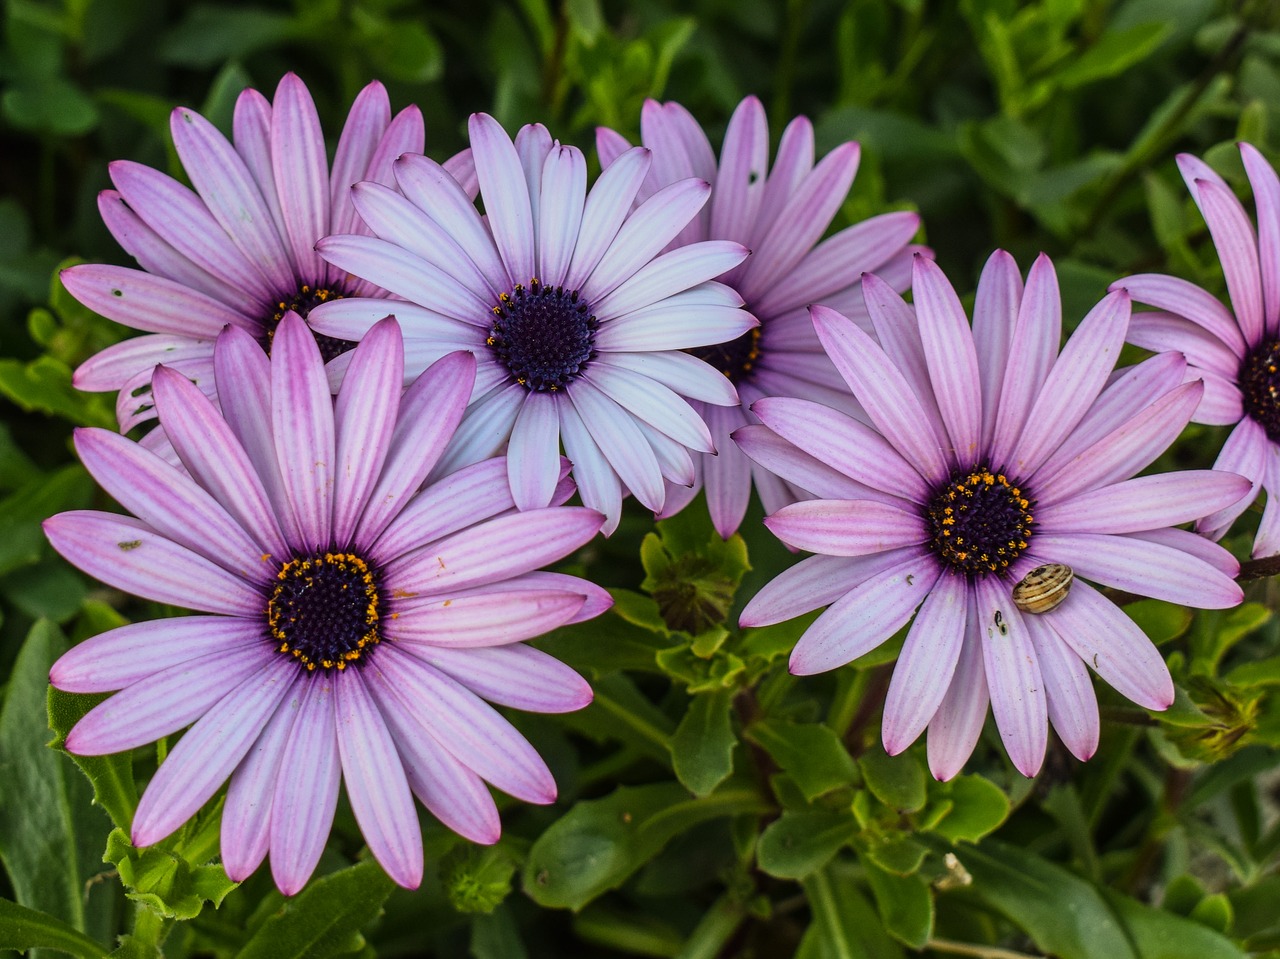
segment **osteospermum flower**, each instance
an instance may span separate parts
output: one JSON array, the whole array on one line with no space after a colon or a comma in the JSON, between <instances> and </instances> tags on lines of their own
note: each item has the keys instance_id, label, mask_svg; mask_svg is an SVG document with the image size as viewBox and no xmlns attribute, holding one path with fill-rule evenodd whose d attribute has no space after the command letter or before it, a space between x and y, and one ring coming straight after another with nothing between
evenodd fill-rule
<instances>
[{"instance_id":1,"label":"osteospermum flower","mask_svg":"<svg viewBox=\"0 0 1280 959\"><path fill-rule=\"evenodd\" d=\"M424 853L412 793L451 829L478 842L495 842L501 825L484 781L531 803L550 803L557 789L547 767L514 727L483 700L543 713L578 709L592 698L585 680L550 656L519 643L557 625L598 615L610 602L603 590L574 577L535 570L579 547L597 532L603 517L588 509L557 506L515 513L502 460L481 463L419 489L461 418L475 369L469 353L441 358L402 396L403 347L394 319L377 324L355 352L335 408L316 342L298 315L289 312L278 327L271 361L247 332L232 327L216 341L217 374L238 386L221 394L223 414L180 372L160 366L153 381L159 414L186 473L110 430L80 429L75 440L84 464L105 489L138 518L88 510L59 514L44 523L50 542L67 560L106 583L151 600L199 611L202 615L131 624L94 637L65 654L50 671L53 685L72 692L122 691L95 707L69 732L65 748L80 755L125 751L191 727L169 752L141 799L131 828L134 845L147 846L174 832L230 778L221 824L221 854L229 877L244 880L269 853L276 884L288 895L303 887L324 849L342 780L358 823L375 857L397 883L412 888L420 882Z\"/></svg>"},{"instance_id":2,"label":"osteospermum flower","mask_svg":"<svg viewBox=\"0 0 1280 959\"><path fill-rule=\"evenodd\" d=\"M821 554L804 560L768 584L744 609L742 625L765 626L831 603L801 637L791 656L791 671L805 675L838 667L871 650L912 620L883 708L883 742L892 755L904 750L927 726L929 766L941 780L956 775L976 744L989 702L1008 755L1021 773L1034 776L1043 761L1049 720L1069 750L1083 760L1096 750L1100 723L1088 667L1137 704L1161 711L1175 696L1168 668L1144 633L1093 584L1198 607L1223 608L1240 602L1236 560L1216 545L1176 526L1231 504L1248 490L1248 481L1227 472L1191 471L1133 478L1177 437L1202 397L1201 382L1182 383L1185 361L1176 353L1157 356L1108 380L1130 317L1128 296L1113 292L1089 313L1059 355L1060 303L1052 264L1041 256L1023 284L1011 256L997 251L981 275L972 330L951 285L931 261L916 260L913 282L914 311L873 275L863 281L878 342L833 309L814 308L816 332L871 420L871 427L810 401L767 397L753 407L769 430L749 426L734 434L748 454L823 498L784 507L765 522L787 545ZM1075 571L1066 599L1049 611L1024 612L1014 600L1014 587L1033 570L1052 563Z\"/></svg>"},{"instance_id":3,"label":"osteospermum flower","mask_svg":"<svg viewBox=\"0 0 1280 959\"><path fill-rule=\"evenodd\" d=\"M606 514L606 533L616 528L625 490L655 511L664 505L664 478L690 485L696 478L690 452L712 450L710 431L684 397L722 405L737 402L733 389L714 369L680 349L731 340L757 324L730 289L707 281L742 261L748 251L735 241L699 243L657 256L704 204L711 187L696 178L673 183L633 210L632 204L650 168L649 150L635 149L612 165L587 192L586 160L577 148L554 143L542 125L525 126L513 143L494 119L479 113L469 120L471 148L486 215L484 219L447 171L423 156L403 156L394 166L400 194L377 184L361 183L354 190L355 207L377 236L330 236L316 247L331 262L408 300L395 311L404 327L410 374L451 349L470 349L479 360L474 399L443 469L475 461L506 447L513 495L521 509L546 505L556 485L561 441L584 503ZM324 304L311 315L315 327L330 336L358 340L385 309L375 301L350 299ZM330 368L341 375L342 359Z\"/></svg>"},{"instance_id":4,"label":"osteospermum flower","mask_svg":"<svg viewBox=\"0 0 1280 959\"><path fill-rule=\"evenodd\" d=\"M1128 340L1147 349L1180 351L1188 358L1187 377L1204 382L1204 395L1192 419L1209 425L1234 425L1214 467L1238 473L1251 480L1250 494L1231 506L1199 521L1196 528L1218 540L1265 488L1268 498L1252 549L1255 558L1280 554L1280 259L1280 178L1255 147L1241 142L1240 151L1254 194L1258 225L1256 233L1243 206L1220 176L1199 159L1185 154L1178 157L1179 170L1209 227L1223 268L1232 309L1226 309L1215 297L1186 280L1152 273L1128 277L1112 285L1127 290L1134 299L1158 309L1133 315Z\"/></svg>"},{"instance_id":5,"label":"osteospermum flower","mask_svg":"<svg viewBox=\"0 0 1280 959\"><path fill-rule=\"evenodd\" d=\"M153 368L160 362L187 375L208 395L215 396L213 341L226 324L243 329L268 350L277 325L291 309L304 317L315 304L349 295L385 297L385 292L330 266L315 253L314 243L327 233L364 231L349 198L349 186L358 180L390 180L391 162L403 152L423 150L424 136L420 110L410 106L392 118L386 90L377 82L365 87L352 106L330 169L316 108L302 80L290 73L281 80L272 103L256 90L246 89L235 103L233 146L208 120L186 107L172 111L171 128L175 148L195 191L159 171L128 160L109 165L115 189L102 191L98 205L107 227L142 269L90 263L63 270L62 283L79 301L104 316L148 334L110 347L81 364L73 380L78 389L119 392L117 415L122 432L155 416L148 388ZM317 338L327 358L348 350L354 344L323 336ZM464 179L469 157L460 154L450 165ZM163 450L163 433L157 430L144 444Z\"/></svg>"},{"instance_id":6,"label":"osteospermum flower","mask_svg":"<svg viewBox=\"0 0 1280 959\"><path fill-rule=\"evenodd\" d=\"M674 515L705 487L710 515L717 530L726 538L741 526L753 484L768 512L801 498L801 491L743 455L728 438L735 428L757 421L748 408L763 396L802 397L851 413L857 406L814 333L807 306L822 303L869 327L860 290L861 274L874 271L900 293L909 286L912 247L907 244L919 227L919 216L911 212L888 213L847 228L818 243L846 198L858 169L859 146L851 142L838 146L815 165L813 127L806 117L797 117L784 129L773 165L769 170L769 133L764 107L753 95L740 102L729 123L718 162L706 135L686 109L676 103L646 102L640 119L643 144L653 151L654 162L637 198L641 199L682 177L699 176L714 185L709 203L673 240L673 247L709 239L735 240L754 251L745 262L717 278L737 292L760 324L732 341L689 350L716 368L737 388L740 404L729 407L694 403L709 425L717 453L695 456L696 478L692 486L671 485L661 514ZM631 146L620 134L602 127L596 137L602 164L607 168Z\"/></svg>"}]
</instances>

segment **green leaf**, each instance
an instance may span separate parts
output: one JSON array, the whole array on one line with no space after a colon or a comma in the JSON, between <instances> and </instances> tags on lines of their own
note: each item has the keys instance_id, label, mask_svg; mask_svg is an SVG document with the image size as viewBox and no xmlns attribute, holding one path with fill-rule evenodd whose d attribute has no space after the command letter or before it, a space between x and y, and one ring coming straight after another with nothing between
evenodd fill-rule
<instances>
[{"instance_id":1,"label":"green leaf","mask_svg":"<svg viewBox=\"0 0 1280 959\"><path fill-rule=\"evenodd\" d=\"M834 789L853 782L856 776L856 767L836 733L826 726L815 724L797 724L785 721L760 721L751 726L745 731L746 738L765 750L784 772L793 778L808 801Z\"/></svg>"},{"instance_id":2,"label":"green leaf","mask_svg":"<svg viewBox=\"0 0 1280 959\"><path fill-rule=\"evenodd\" d=\"M132 771L132 761L128 752L105 756L78 756L67 753L89 780L93 788L93 800L105 810L116 827L128 830L138 803L138 794ZM49 726L56 734L51 746L64 752L66 735L76 723L94 706L105 699L107 695L86 695L66 693L49 685L47 695L47 711Z\"/></svg>"},{"instance_id":3,"label":"green leaf","mask_svg":"<svg viewBox=\"0 0 1280 959\"><path fill-rule=\"evenodd\" d=\"M822 868L859 832L859 825L851 813L823 810L787 810L763 831L757 847L757 860L760 869L768 874L785 879L802 879Z\"/></svg>"},{"instance_id":4,"label":"green leaf","mask_svg":"<svg viewBox=\"0 0 1280 959\"><path fill-rule=\"evenodd\" d=\"M604 799L581 802L547 829L531 848L523 874L524 891L542 907L579 909L604 892L617 887L659 852L674 837L703 822L724 816L763 811L768 808L753 791L733 788L700 800L690 800L684 788L672 782L636 787L621 787Z\"/></svg>"},{"instance_id":5,"label":"green leaf","mask_svg":"<svg viewBox=\"0 0 1280 959\"><path fill-rule=\"evenodd\" d=\"M630 678L620 673L613 673L599 677L593 684L594 697L589 707L561 717L562 724L597 740L612 739L622 742L667 765L671 759L671 737L675 730L675 723L643 695Z\"/></svg>"},{"instance_id":6,"label":"green leaf","mask_svg":"<svg viewBox=\"0 0 1280 959\"><path fill-rule=\"evenodd\" d=\"M886 933L878 915L846 871L833 864L803 880L803 885L812 915L812 921L796 953L796 959L900 959L903 951Z\"/></svg>"},{"instance_id":7,"label":"green leaf","mask_svg":"<svg viewBox=\"0 0 1280 959\"><path fill-rule=\"evenodd\" d=\"M100 959L108 954L106 949L71 926L54 917L38 911L21 906L6 899L0 899L0 949L12 949L20 951L36 948L47 948L85 959Z\"/></svg>"},{"instance_id":8,"label":"green leaf","mask_svg":"<svg viewBox=\"0 0 1280 959\"><path fill-rule=\"evenodd\" d=\"M0 502L0 575L37 562L46 553L45 540L40 523L43 518L65 509L89 505L95 485L81 466L73 464L52 473L32 479ZM63 570L69 574L70 568L62 563Z\"/></svg>"},{"instance_id":9,"label":"green leaf","mask_svg":"<svg viewBox=\"0 0 1280 959\"><path fill-rule=\"evenodd\" d=\"M380 914L383 904L395 888L394 883L374 860L369 860L313 881L297 896L282 901L278 909L267 918L237 955L236 959L323 959L350 951L351 938Z\"/></svg>"},{"instance_id":10,"label":"green leaf","mask_svg":"<svg viewBox=\"0 0 1280 959\"><path fill-rule=\"evenodd\" d=\"M216 907L237 884L228 878L221 864L202 864L207 856L198 856L192 863L171 841L140 849L133 846L125 830L117 828L110 833L103 860L115 865L129 898L143 904L165 918L185 920L194 918L202 912L206 902L211 902Z\"/></svg>"},{"instance_id":11,"label":"green leaf","mask_svg":"<svg viewBox=\"0 0 1280 959\"><path fill-rule=\"evenodd\" d=\"M1066 89L1073 89L1097 80L1116 76L1147 57L1159 46L1169 31L1169 24L1162 19L1158 21L1137 24L1127 29L1105 32L1094 45L1070 61L1066 67L1057 73L1056 80Z\"/></svg>"},{"instance_id":12,"label":"green leaf","mask_svg":"<svg viewBox=\"0 0 1280 959\"><path fill-rule=\"evenodd\" d=\"M111 934L116 898L108 887L96 888L93 895L87 895L87 883L102 870L100 856L110 827L107 818L90 806L90 787L66 756L48 747L50 735L44 706L50 666L68 645L59 628L44 620L33 625L15 663L0 716L0 822L0 855L19 903L64 920L79 931L107 938Z\"/></svg>"},{"instance_id":13,"label":"green leaf","mask_svg":"<svg viewBox=\"0 0 1280 959\"><path fill-rule=\"evenodd\" d=\"M859 758L858 764L866 784L876 798L891 809L901 813L916 812L923 808L926 800L926 773L913 752L890 758L878 743Z\"/></svg>"},{"instance_id":14,"label":"green leaf","mask_svg":"<svg viewBox=\"0 0 1280 959\"><path fill-rule=\"evenodd\" d=\"M1260 603L1248 602L1228 611L1208 611L1200 613L1191 636L1191 650L1190 667L1192 675L1216 676L1221 658L1237 643L1269 621L1272 615L1268 607Z\"/></svg>"},{"instance_id":15,"label":"green leaf","mask_svg":"<svg viewBox=\"0 0 1280 959\"><path fill-rule=\"evenodd\" d=\"M868 883L887 931L901 942L915 949L923 948L931 936L934 922L934 905L932 895L926 882L917 875L902 876L880 868L872 861L864 861Z\"/></svg>"},{"instance_id":16,"label":"green leaf","mask_svg":"<svg viewBox=\"0 0 1280 959\"><path fill-rule=\"evenodd\" d=\"M1009 799L999 787L979 775L963 775L951 781L945 793L953 803L952 810L937 824L932 830L952 842L962 841L976 842L1000 826L1009 815L1010 805Z\"/></svg>"},{"instance_id":17,"label":"green leaf","mask_svg":"<svg viewBox=\"0 0 1280 959\"><path fill-rule=\"evenodd\" d=\"M294 29L293 19L286 15L260 8L229 8L223 5L208 4L193 7L184 20L164 37L158 50L161 60L191 68L218 66L228 59L242 59L257 50L274 45L291 36Z\"/></svg>"},{"instance_id":18,"label":"green leaf","mask_svg":"<svg viewBox=\"0 0 1280 959\"><path fill-rule=\"evenodd\" d=\"M1124 926L1134 945L1140 959L1246 959L1246 953L1221 934L1196 921L1147 906L1112 890L1104 889L1103 894Z\"/></svg>"},{"instance_id":19,"label":"green leaf","mask_svg":"<svg viewBox=\"0 0 1280 959\"><path fill-rule=\"evenodd\" d=\"M27 364L15 359L0 359L0 392L27 412L38 412L61 417L76 425L115 428L116 419L104 396L79 392L71 385L71 370L67 363L45 354Z\"/></svg>"},{"instance_id":20,"label":"green leaf","mask_svg":"<svg viewBox=\"0 0 1280 959\"><path fill-rule=\"evenodd\" d=\"M520 935L519 928L508 907L501 905L489 913L477 915L472 920L470 943L470 952L473 959L527 959L528 954Z\"/></svg>"},{"instance_id":21,"label":"green leaf","mask_svg":"<svg viewBox=\"0 0 1280 959\"><path fill-rule=\"evenodd\" d=\"M1125 606L1125 612L1143 631L1157 647L1182 635L1190 625L1194 616L1193 612L1185 607L1153 599L1145 599Z\"/></svg>"},{"instance_id":22,"label":"green leaf","mask_svg":"<svg viewBox=\"0 0 1280 959\"><path fill-rule=\"evenodd\" d=\"M60 77L52 77L24 82L6 89L1 102L5 116L17 127L62 136L78 136L93 130L99 123L99 113L93 101L70 82Z\"/></svg>"},{"instance_id":23,"label":"green leaf","mask_svg":"<svg viewBox=\"0 0 1280 959\"><path fill-rule=\"evenodd\" d=\"M980 846L957 853L974 880L968 891L1027 932L1042 952L1066 959L1093 959L1102 955L1112 959L1243 959L1244 954L1225 938L1198 923L1141 904L1123 895L1092 885L1070 871L1021 848L988 840Z\"/></svg>"},{"instance_id":24,"label":"green leaf","mask_svg":"<svg viewBox=\"0 0 1280 959\"><path fill-rule=\"evenodd\" d=\"M671 739L673 767L679 781L697 797L706 797L732 773L733 753L737 740L732 730L731 715L734 690L725 688L693 696L685 715Z\"/></svg>"}]
</instances>

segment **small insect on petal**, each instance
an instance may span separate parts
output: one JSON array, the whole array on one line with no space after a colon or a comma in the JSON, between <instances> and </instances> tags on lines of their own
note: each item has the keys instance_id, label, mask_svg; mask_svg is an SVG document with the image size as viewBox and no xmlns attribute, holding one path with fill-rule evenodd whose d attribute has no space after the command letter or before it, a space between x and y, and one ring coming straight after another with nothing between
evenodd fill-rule
<instances>
[{"instance_id":1,"label":"small insect on petal","mask_svg":"<svg viewBox=\"0 0 1280 959\"><path fill-rule=\"evenodd\" d=\"M1035 614L1042 614L1051 611L1064 601L1068 594L1074 578L1073 570L1068 565L1055 563L1040 566L1033 569L1014 587L1012 594L1015 605L1024 612Z\"/></svg>"}]
</instances>

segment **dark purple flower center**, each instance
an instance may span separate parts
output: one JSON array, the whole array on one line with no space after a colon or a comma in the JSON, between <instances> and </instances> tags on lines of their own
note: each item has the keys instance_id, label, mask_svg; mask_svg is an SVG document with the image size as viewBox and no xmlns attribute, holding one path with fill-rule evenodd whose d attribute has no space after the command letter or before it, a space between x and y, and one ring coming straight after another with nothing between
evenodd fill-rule
<instances>
[{"instance_id":1,"label":"dark purple flower center","mask_svg":"<svg viewBox=\"0 0 1280 959\"><path fill-rule=\"evenodd\" d=\"M923 510L934 554L954 571L972 576L982 576L1005 571L1027 546L1034 520L1031 511L1035 504L1021 487L982 463L967 470L957 470L944 485L940 486Z\"/></svg>"},{"instance_id":2,"label":"dark purple flower center","mask_svg":"<svg viewBox=\"0 0 1280 959\"><path fill-rule=\"evenodd\" d=\"M761 327L755 327L733 340L725 343L688 349L687 352L706 362L721 372L735 385L747 379L759 360L760 355Z\"/></svg>"},{"instance_id":3,"label":"dark purple flower center","mask_svg":"<svg viewBox=\"0 0 1280 959\"><path fill-rule=\"evenodd\" d=\"M380 575L378 569L354 553L325 552L292 559L282 565L267 604L268 625L279 652L292 656L307 670L343 670L350 664L362 665L380 638Z\"/></svg>"},{"instance_id":4,"label":"dark purple flower center","mask_svg":"<svg viewBox=\"0 0 1280 959\"><path fill-rule=\"evenodd\" d=\"M515 381L532 392L556 392L571 383L594 356L594 339L598 324L587 302L576 292L543 285L534 277L528 287L518 283L511 294L502 294L498 305L492 309L494 319L486 342L497 359L507 367Z\"/></svg>"},{"instance_id":5,"label":"dark purple flower center","mask_svg":"<svg viewBox=\"0 0 1280 959\"><path fill-rule=\"evenodd\" d=\"M1241 364L1238 376L1243 398L1243 406L1246 413L1263 427L1271 442L1280 442L1280 341L1273 340L1259 345L1246 356Z\"/></svg>"},{"instance_id":6,"label":"dark purple flower center","mask_svg":"<svg viewBox=\"0 0 1280 959\"><path fill-rule=\"evenodd\" d=\"M333 287L314 287L303 283L296 294L279 299L270 307L271 315L264 321L265 331L260 341L264 349L270 354L272 341L277 327L287 312L292 311L297 313L305 320L312 309L328 301L344 298L348 293ZM357 343L322 334L313 329L312 333L318 345L325 363L354 348Z\"/></svg>"}]
</instances>

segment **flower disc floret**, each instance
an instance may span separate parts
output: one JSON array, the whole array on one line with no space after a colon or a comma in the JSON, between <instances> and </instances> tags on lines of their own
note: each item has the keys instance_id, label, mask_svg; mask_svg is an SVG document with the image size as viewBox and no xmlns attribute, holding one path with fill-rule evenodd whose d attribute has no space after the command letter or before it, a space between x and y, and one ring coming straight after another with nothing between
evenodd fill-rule
<instances>
[{"instance_id":1,"label":"flower disc floret","mask_svg":"<svg viewBox=\"0 0 1280 959\"><path fill-rule=\"evenodd\" d=\"M1280 340L1269 340L1258 345L1245 357L1240 366L1239 379L1245 413L1261 426L1272 443L1280 442Z\"/></svg>"},{"instance_id":2,"label":"flower disc floret","mask_svg":"<svg viewBox=\"0 0 1280 959\"><path fill-rule=\"evenodd\" d=\"M268 353L277 328L287 313L296 312L304 321L316 306L329 301L342 299L349 294L336 284L316 288L304 282L293 295L281 297L274 302L271 314L264 321L265 331L260 341ZM313 334L319 347L323 359L328 362L354 348L356 342L329 336L313 330Z\"/></svg>"},{"instance_id":3,"label":"flower disc floret","mask_svg":"<svg viewBox=\"0 0 1280 959\"><path fill-rule=\"evenodd\" d=\"M485 343L510 372L515 381L532 392L555 392L564 388L580 374L594 355L594 339L598 324L587 303L577 291L543 285L534 277L527 287L518 283L510 294L503 293L492 311L495 318Z\"/></svg>"},{"instance_id":4,"label":"flower disc floret","mask_svg":"<svg viewBox=\"0 0 1280 959\"><path fill-rule=\"evenodd\" d=\"M937 491L924 511L930 534L930 545L939 558L957 572L978 576L1005 572L1027 547L1033 527L1032 503L1019 485L984 465L954 472L947 483Z\"/></svg>"},{"instance_id":5,"label":"flower disc floret","mask_svg":"<svg viewBox=\"0 0 1280 959\"><path fill-rule=\"evenodd\" d=\"M281 566L267 605L267 619L271 634L279 643L277 650L293 657L307 670L343 670L350 664L364 665L372 648L380 641L379 625L381 601L378 571L355 552L327 552L291 559Z\"/></svg>"},{"instance_id":6,"label":"flower disc floret","mask_svg":"<svg viewBox=\"0 0 1280 959\"><path fill-rule=\"evenodd\" d=\"M687 351L721 372L730 382L737 386L748 378L761 356L761 328L756 327L739 337L726 343L694 348Z\"/></svg>"}]
</instances>

